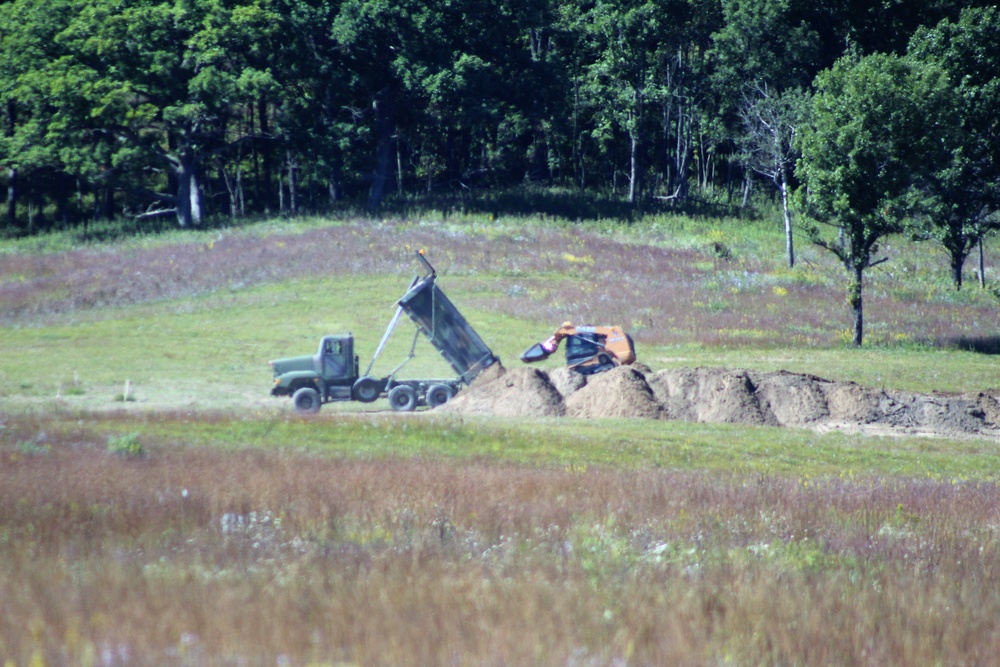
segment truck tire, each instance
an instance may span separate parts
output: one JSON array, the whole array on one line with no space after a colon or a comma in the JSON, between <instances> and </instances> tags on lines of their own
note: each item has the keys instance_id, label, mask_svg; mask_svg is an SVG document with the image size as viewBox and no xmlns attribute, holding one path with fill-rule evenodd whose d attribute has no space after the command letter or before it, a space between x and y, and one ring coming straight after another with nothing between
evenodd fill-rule
<instances>
[{"instance_id":1,"label":"truck tire","mask_svg":"<svg viewBox=\"0 0 1000 667\"><path fill-rule=\"evenodd\" d=\"M378 380L370 376L364 376L355 381L352 389L352 393L355 400L365 403L371 403L378 399L381 392Z\"/></svg>"},{"instance_id":2,"label":"truck tire","mask_svg":"<svg viewBox=\"0 0 1000 667\"><path fill-rule=\"evenodd\" d=\"M292 401L296 411L302 414L314 414L319 412L322 402L318 392L314 389L310 387L302 387L295 392L292 397Z\"/></svg>"},{"instance_id":3,"label":"truck tire","mask_svg":"<svg viewBox=\"0 0 1000 667\"><path fill-rule=\"evenodd\" d=\"M444 384L434 384L429 387L426 393L426 403L431 408L435 408L448 402L451 398L453 394L451 387Z\"/></svg>"},{"instance_id":4,"label":"truck tire","mask_svg":"<svg viewBox=\"0 0 1000 667\"><path fill-rule=\"evenodd\" d=\"M388 395L388 399L391 406L394 411L406 412L414 410L417 404L417 394L413 387L406 385L399 385L391 390Z\"/></svg>"}]
</instances>

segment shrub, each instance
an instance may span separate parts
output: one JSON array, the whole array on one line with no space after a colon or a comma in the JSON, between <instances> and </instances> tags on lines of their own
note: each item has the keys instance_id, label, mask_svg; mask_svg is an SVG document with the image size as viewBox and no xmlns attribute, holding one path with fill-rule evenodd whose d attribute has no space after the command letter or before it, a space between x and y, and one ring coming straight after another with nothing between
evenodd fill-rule
<instances>
[{"instance_id":1,"label":"shrub","mask_svg":"<svg viewBox=\"0 0 1000 667\"><path fill-rule=\"evenodd\" d=\"M135 458L145 456L145 450L136 433L131 433L118 436L113 436L108 439L107 452L128 458Z\"/></svg>"}]
</instances>

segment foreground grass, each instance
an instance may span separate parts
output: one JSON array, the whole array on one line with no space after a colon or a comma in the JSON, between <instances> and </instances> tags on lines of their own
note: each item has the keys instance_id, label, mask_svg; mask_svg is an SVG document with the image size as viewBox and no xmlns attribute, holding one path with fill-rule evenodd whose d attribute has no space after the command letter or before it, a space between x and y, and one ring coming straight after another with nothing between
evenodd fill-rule
<instances>
[{"instance_id":1,"label":"foreground grass","mask_svg":"<svg viewBox=\"0 0 1000 667\"><path fill-rule=\"evenodd\" d=\"M48 436L48 441L0 445L0 658L13 664L306 664L411 665L797 664L801 665L984 664L996 656L999 606L1000 534L996 514L1000 493L993 481L888 477L868 473L802 478L778 473L633 469L577 464L521 465L492 454L443 459L429 454L327 456L322 446L219 448L148 443L142 456L109 454L96 433L111 425L102 422L97 431ZM379 424L401 451L410 449L412 426ZM314 435L332 430L349 437L350 425L314 420L298 424ZM305 433L268 422L274 444ZM449 438L446 425L425 426L420 440ZM475 429L469 449L485 448L492 429ZM512 447L539 434L502 432ZM222 439L232 424L200 425ZM31 424L6 423L5 436Z\"/></svg>"},{"instance_id":2,"label":"foreground grass","mask_svg":"<svg viewBox=\"0 0 1000 667\"><path fill-rule=\"evenodd\" d=\"M237 451L247 448L362 459L410 458L476 460L558 467L598 466L633 470L650 469L788 476L802 479L864 475L958 481L990 481L1000 476L1000 443L984 439L953 440L918 436L879 437L837 432L823 434L797 429L669 421L542 419L512 421L504 419L436 416L428 412L400 416L392 413L349 414L326 413L308 420L286 413L168 412L134 412L124 411L97 414L66 411L8 417L0 434L0 444L42 447L61 442L103 444L113 438L133 435L150 444L169 446L193 446Z\"/></svg>"},{"instance_id":3,"label":"foreground grass","mask_svg":"<svg viewBox=\"0 0 1000 667\"><path fill-rule=\"evenodd\" d=\"M719 366L803 372L892 390L978 392L998 387L990 358L952 343L970 337L981 352L993 347L993 297L974 290L956 294L932 276L928 254L903 247L896 268L871 275L872 348L845 348L840 268L807 251L795 272L780 267L780 234L740 221L676 217L622 223L485 225L475 212L382 223L312 221L139 239L121 246L19 244L0 269L0 665L512 665L841 665L988 664L1000 648L998 443L992 441L864 435L672 422L470 419L432 415L350 414L337 405L308 420L293 416L285 401L269 398L268 358L313 352L321 334L351 329L365 365L413 272L412 248L429 246L446 290L507 364L564 319L622 322L637 335L640 360L652 367ZM413 374L449 375L426 347L413 363ZM410 348L407 333L386 352L387 372Z\"/></svg>"}]
</instances>

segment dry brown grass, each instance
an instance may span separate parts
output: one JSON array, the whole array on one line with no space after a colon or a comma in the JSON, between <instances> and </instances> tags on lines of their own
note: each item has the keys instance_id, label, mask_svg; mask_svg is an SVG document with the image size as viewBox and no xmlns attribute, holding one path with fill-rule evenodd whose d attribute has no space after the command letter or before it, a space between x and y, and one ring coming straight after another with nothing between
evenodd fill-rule
<instances>
[{"instance_id":1,"label":"dry brown grass","mask_svg":"<svg viewBox=\"0 0 1000 667\"><path fill-rule=\"evenodd\" d=\"M86 437L38 451L7 446L0 451L0 658L16 664L184 665L188 664L533 665L857 665L990 664L1000 648L1000 490L993 484L860 478L811 480L584 468L533 468L499 463L325 458L287 451L226 451L159 445L142 457L117 457Z\"/></svg>"}]
</instances>

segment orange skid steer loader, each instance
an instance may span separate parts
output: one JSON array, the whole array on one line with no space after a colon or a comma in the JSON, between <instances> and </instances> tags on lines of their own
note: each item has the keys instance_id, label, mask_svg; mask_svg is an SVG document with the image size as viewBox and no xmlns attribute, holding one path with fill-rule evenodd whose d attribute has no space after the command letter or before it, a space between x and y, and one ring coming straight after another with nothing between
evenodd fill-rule
<instances>
[{"instance_id":1,"label":"orange skid steer loader","mask_svg":"<svg viewBox=\"0 0 1000 667\"><path fill-rule=\"evenodd\" d=\"M576 326L569 322L564 322L547 340L533 345L520 355L520 359L527 364L546 359L566 340L566 362L570 370L585 375L596 374L618 366L632 364L636 359L633 340L620 326Z\"/></svg>"}]
</instances>

